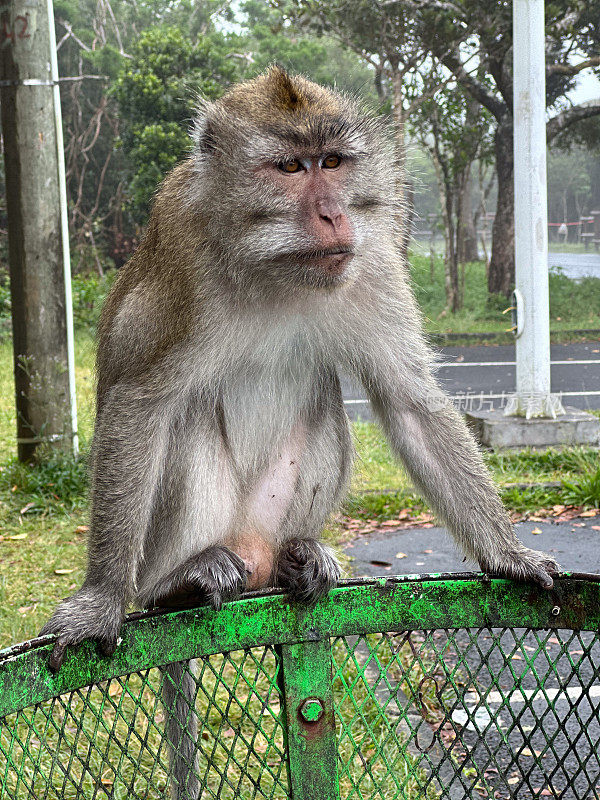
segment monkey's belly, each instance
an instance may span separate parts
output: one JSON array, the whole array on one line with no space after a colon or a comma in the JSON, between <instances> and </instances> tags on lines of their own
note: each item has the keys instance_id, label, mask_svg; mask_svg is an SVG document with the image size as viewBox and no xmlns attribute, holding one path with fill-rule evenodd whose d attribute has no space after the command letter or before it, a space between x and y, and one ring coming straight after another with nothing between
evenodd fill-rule
<instances>
[{"instance_id":1,"label":"monkey's belly","mask_svg":"<svg viewBox=\"0 0 600 800\"><path fill-rule=\"evenodd\" d=\"M254 530L271 540L275 539L295 495L302 457L306 446L306 431L304 425L296 424L288 437L276 451L272 453L266 469L258 476L247 497L242 515L244 530Z\"/></svg>"},{"instance_id":2,"label":"monkey's belly","mask_svg":"<svg viewBox=\"0 0 600 800\"><path fill-rule=\"evenodd\" d=\"M288 437L277 450L272 453L266 468L258 477L248 494L234 532L228 544L245 562L248 575L248 589L257 589L268 585L273 570L274 552L277 545L278 533L293 501L297 485L301 460L306 444L306 431L303 425L296 424Z\"/></svg>"}]
</instances>

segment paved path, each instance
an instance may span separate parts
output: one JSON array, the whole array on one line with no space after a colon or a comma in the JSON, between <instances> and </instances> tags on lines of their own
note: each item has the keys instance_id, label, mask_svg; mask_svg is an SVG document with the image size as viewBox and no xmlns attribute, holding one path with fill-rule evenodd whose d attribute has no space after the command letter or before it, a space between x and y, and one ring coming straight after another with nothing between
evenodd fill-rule
<instances>
[{"instance_id":1,"label":"paved path","mask_svg":"<svg viewBox=\"0 0 600 800\"><path fill-rule=\"evenodd\" d=\"M490 346L481 345L469 347L445 347L440 349L439 380L446 391L457 398L457 402L464 411L468 405L475 409L481 402L486 409L492 403L497 407L505 403L506 395L515 390L514 345ZM551 346L552 372L552 391L562 393L564 404L583 409L600 409L600 341L571 344L556 344ZM351 419L372 419L372 414L363 389L344 377L342 383L346 410Z\"/></svg>"},{"instance_id":2,"label":"paved path","mask_svg":"<svg viewBox=\"0 0 600 800\"><path fill-rule=\"evenodd\" d=\"M593 277L600 278L600 253L591 252L587 253L560 253L550 252L548 255L548 265L550 271L560 271L567 276L575 280L579 280L586 277Z\"/></svg>"},{"instance_id":3,"label":"paved path","mask_svg":"<svg viewBox=\"0 0 600 800\"><path fill-rule=\"evenodd\" d=\"M478 568L471 563L464 563L451 538L443 528L434 527L429 529L415 528L362 535L345 546L348 554L353 560L352 569L354 576L375 576L400 573L463 572ZM550 553L568 571L600 573L600 530L595 530L592 526L600 526L600 517L573 520L569 522L521 522L515 526L519 537L527 546ZM389 567L371 563L374 561L389 564ZM403 553L406 557L396 558L397 553ZM541 533L531 533L541 529Z\"/></svg>"},{"instance_id":4,"label":"paved path","mask_svg":"<svg viewBox=\"0 0 600 800\"><path fill-rule=\"evenodd\" d=\"M483 630L475 638L466 630L458 630L449 637L442 631L432 632L426 640L420 632L412 634L414 646L426 660L434 647L443 655L443 665L431 673L438 686L438 701L446 716L445 728L455 732L446 741L421 722L420 711L401 689L390 687L413 730L418 729L418 747L409 728L405 731L409 737L408 751L419 761L442 796L457 800L477 797L528 800L546 795L571 800L591 800L600 796L600 767L597 745L600 735L600 640L591 632L545 631L527 633L522 630ZM345 546L352 559L352 574L370 576L398 573L463 572L474 567L463 562L448 535L440 528L420 529L414 528L360 536ZM566 570L600 573L600 517L575 519L567 523L523 522L516 525L519 538L529 546L551 553ZM472 792L469 774L456 768L456 760L486 779L491 792ZM452 674L460 689L458 697L442 676ZM374 687L387 686L378 672L372 676ZM423 762L423 743L433 743ZM477 699L482 694L486 699L487 708ZM431 769L439 770L439 779L434 778Z\"/></svg>"}]
</instances>

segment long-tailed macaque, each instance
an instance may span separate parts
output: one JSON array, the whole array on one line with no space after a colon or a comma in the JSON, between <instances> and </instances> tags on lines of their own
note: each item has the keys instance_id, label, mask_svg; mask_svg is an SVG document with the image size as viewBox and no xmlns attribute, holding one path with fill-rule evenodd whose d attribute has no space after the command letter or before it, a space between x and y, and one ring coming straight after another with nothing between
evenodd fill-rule
<instances>
[{"instance_id":1,"label":"long-tailed macaque","mask_svg":"<svg viewBox=\"0 0 600 800\"><path fill-rule=\"evenodd\" d=\"M345 493L352 461L352 448L337 370L349 371L362 381L394 451L466 555L490 574L528 580L549 588L558 565L547 555L525 548L517 539L467 427L436 385L407 273L397 248L394 151L383 124L345 97L275 67L253 80L233 87L219 101L203 104L195 124L193 153L168 176L157 195L146 235L134 256L121 271L103 309L99 330L97 414L92 457L92 503L87 574L82 588L61 604L42 632L58 634L50 664L59 669L66 648L91 637L108 655L114 651L126 607L206 600L216 608L248 589L271 585L285 588L295 602L312 603L336 583L340 573L334 554L318 540L325 521ZM191 783L180 797L194 796Z\"/></svg>"}]
</instances>

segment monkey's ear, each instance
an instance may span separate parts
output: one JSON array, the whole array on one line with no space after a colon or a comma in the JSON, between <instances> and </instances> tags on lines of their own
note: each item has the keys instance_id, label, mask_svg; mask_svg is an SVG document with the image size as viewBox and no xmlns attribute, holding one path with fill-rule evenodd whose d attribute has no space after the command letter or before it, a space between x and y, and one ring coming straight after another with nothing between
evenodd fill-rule
<instances>
[{"instance_id":1,"label":"monkey's ear","mask_svg":"<svg viewBox=\"0 0 600 800\"><path fill-rule=\"evenodd\" d=\"M214 109L214 104L209 101L200 99L197 104L191 132L191 136L200 152L207 154L215 150L216 142L214 128L211 122L212 113Z\"/></svg>"}]
</instances>

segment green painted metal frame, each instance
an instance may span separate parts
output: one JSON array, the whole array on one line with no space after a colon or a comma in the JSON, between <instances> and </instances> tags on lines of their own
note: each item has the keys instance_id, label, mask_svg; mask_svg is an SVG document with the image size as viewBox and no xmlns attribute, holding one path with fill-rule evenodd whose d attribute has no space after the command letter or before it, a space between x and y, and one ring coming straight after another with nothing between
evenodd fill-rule
<instances>
[{"instance_id":1,"label":"green painted metal frame","mask_svg":"<svg viewBox=\"0 0 600 800\"><path fill-rule=\"evenodd\" d=\"M291 795L296 800L318 797L328 800L339 798L335 725L331 685L331 638L382 632L454 628L495 627L600 631L600 576L569 575L558 578L551 592L530 586L468 574L464 576L407 576L367 581L353 581L342 584L310 610L292 606L283 593L257 594L226 604L218 614L205 606L173 612L152 611L131 615L122 628L122 640L112 658L103 657L92 642L67 655L60 673L52 674L47 665L53 637L44 637L0 652L0 717L79 688L154 666L261 645L274 645L281 666L279 680L283 698Z\"/></svg>"}]
</instances>

